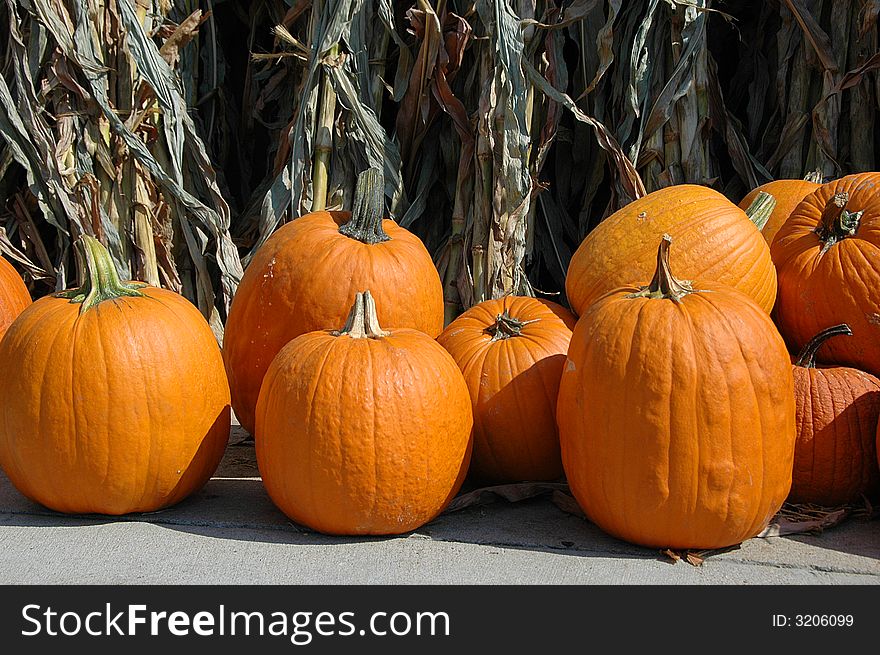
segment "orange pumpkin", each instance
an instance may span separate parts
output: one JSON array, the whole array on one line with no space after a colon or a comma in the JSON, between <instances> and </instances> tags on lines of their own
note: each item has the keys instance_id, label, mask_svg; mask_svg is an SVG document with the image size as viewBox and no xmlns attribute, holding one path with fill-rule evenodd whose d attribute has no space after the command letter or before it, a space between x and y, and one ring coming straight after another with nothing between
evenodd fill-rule
<instances>
[{"instance_id":1,"label":"orange pumpkin","mask_svg":"<svg viewBox=\"0 0 880 655\"><path fill-rule=\"evenodd\" d=\"M0 257L0 338L1 340L7 328L20 313L31 304L31 298L27 288L15 269L2 257Z\"/></svg>"},{"instance_id":2,"label":"orange pumpkin","mask_svg":"<svg viewBox=\"0 0 880 655\"><path fill-rule=\"evenodd\" d=\"M292 520L324 533L354 535L403 533L415 529L439 515L460 487L468 465L472 415L467 386L454 360L434 339L419 331L402 327L384 331L378 324L376 305L369 292L358 293L346 325L340 332L318 331L299 336L284 347L268 368L257 406L255 443L258 466L270 498Z\"/></svg>"},{"instance_id":3,"label":"orange pumpkin","mask_svg":"<svg viewBox=\"0 0 880 655\"><path fill-rule=\"evenodd\" d=\"M678 243L672 262L673 268L686 278L726 284L750 295L768 314L772 309L776 294L776 276L768 246L761 235L758 225L763 225L773 207L772 199L761 204L761 212L752 218L718 192L704 186L683 184L657 190L625 206L604 220L586 237L572 257L566 278L566 294L575 314L581 315L604 294L621 286L636 285L650 278L653 271L656 246L663 234L669 233Z\"/></svg>"},{"instance_id":4,"label":"orange pumpkin","mask_svg":"<svg viewBox=\"0 0 880 655\"><path fill-rule=\"evenodd\" d=\"M556 303L529 297L508 296L497 300L489 300L472 307L453 321L438 338L438 342L449 351L462 370L470 392L474 412L473 449L470 472L474 479L488 483L501 483L528 480L553 480L563 476L555 414L559 382L571 335L576 319L569 311Z\"/></svg>"},{"instance_id":5,"label":"orange pumpkin","mask_svg":"<svg viewBox=\"0 0 880 655\"><path fill-rule=\"evenodd\" d=\"M254 413L261 383L271 361L286 343L304 333L331 328L343 323L356 293L363 288L371 288L381 308L381 319L384 324L417 329L434 338L443 330L444 305L441 281L429 253L418 238L389 219L382 220L383 202L381 172L368 171L359 177L353 213L319 211L302 216L276 231L258 251L249 265L233 300L225 330L223 354L232 392L233 406L239 421L250 433L254 432Z\"/></svg>"},{"instance_id":6,"label":"orange pumpkin","mask_svg":"<svg viewBox=\"0 0 880 655\"><path fill-rule=\"evenodd\" d=\"M880 486L880 472L877 467L876 440L878 421L880 417L880 379L856 369L842 366L815 366L815 354L829 338L838 335L852 335L849 325L842 324L822 331L809 342L799 356L793 369L797 417L797 434L790 501L831 506L857 501L862 494L870 494Z\"/></svg>"},{"instance_id":7,"label":"orange pumpkin","mask_svg":"<svg viewBox=\"0 0 880 655\"><path fill-rule=\"evenodd\" d=\"M617 289L592 305L576 324L561 382L557 411L564 468L572 492L590 520L614 536L645 546L687 549L709 549L730 546L758 534L782 505L790 490L795 433L792 370L786 347L767 313L746 295L725 286L699 282L685 283L674 278L669 269L669 237L664 237L659 250L657 270L650 286Z\"/></svg>"},{"instance_id":8,"label":"orange pumpkin","mask_svg":"<svg viewBox=\"0 0 880 655\"><path fill-rule=\"evenodd\" d=\"M844 322L852 329L853 337L829 341L823 348L820 361L854 367L880 376L880 228L880 173L858 173L824 184L801 202L777 234L771 250L779 278L779 292L775 316L780 331L794 353L798 352L824 327Z\"/></svg>"},{"instance_id":9,"label":"orange pumpkin","mask_svg":"<svg viewBox=\"0 0 880 655\"><path fill-rule=\"evenodd\" d=\"M87 270L82 288L38 299L16 319L0 344L0 463L11 481L25 496L54 510L71 513L121 514L152 511L174 504L202 486L219 464L230 429L230 398L218 344L208 324L194 306L177 293L140 284L120 281L108 252L93 237L85 236L78 243Z\"/></svg>"},{"instance_id":10,"label":"orange pumpkin","mask_svg":"<svg viewBox=\"0 0 880 655\"><path fill-rule=\"evenodd\" d=\"M775 207L770 215L761 232L768 244L772 244L774 237L787 219L802 200L820 186L821 175L811 174L804 179L783 179L775 180L757 187L745 196L738 206L746 212L760 193L764 192L772 196L776 201Z\"/></svg>"}]
</instances>

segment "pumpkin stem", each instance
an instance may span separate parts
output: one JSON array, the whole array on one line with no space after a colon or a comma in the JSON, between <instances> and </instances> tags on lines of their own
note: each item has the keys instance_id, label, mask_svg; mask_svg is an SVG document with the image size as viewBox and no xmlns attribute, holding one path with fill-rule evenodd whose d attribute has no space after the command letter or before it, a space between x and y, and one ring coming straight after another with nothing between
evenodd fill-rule
<instances>
[{"instance_id":1,"label":"pumpkin stem","mask_svg":"<svg viewBox=\"0 0 880 655\"><path fill-rule=\"evenodd\" d=\"M674 277L670 269L669 258L669 251L672 240L670 235L664 234L658 249L657 258L657 267L653 279L649 285L641 288L638 292L629 295L630 298L645 297L656 299L670 299L678 303L685 295L695 292L689 281L679 280Z\"/></svg>"},{"instance_id":2,"label":"pumpkin stem","mask_svg":"<svg viewBox=\"0 0 880 655\"><path fill-rule=\"evenodd\" d=\"M826 251L834 244L846 238L854 236L858 230L863 211L853 212L846 209L849 198L849 192L838 192L827 202L815 232L823 242L822 253Z\"/></svg>"},{"instance_id":3,"label":"pumpkin stem","mask_svg":"<svg viewBox=\"0 0 880 655\"><path fill-rule=\"evenodd\" d=\"M810 172L805 175L804 180L810 182L820 184L823 182L823 174L821 168L817 168Z\"/></svg>"},{"instance_id":4,"label":"pumpkin stem","mask_svg":"<svg viewBox=\"0 0 880 655\"><path fill-rule=\"evenodd\" d=\"M497 314L495 323L487 327L484 331L492 336L491 342L512 337L519 336L523 327L529 324L536 322L541 319L534 319L526 321L522 321L511 316L506 309L503 313Z\"/></svg>"},{"instance_id":5,"label":"pumpkin stem","mask_svg":"<svg viewBox=\"0 0 880 655\"><path fill-rule=\"evenodd\" d=\"M80 316L103 301L124 297L144 297L140 289L147 285L140 283L132 283L122 282L119 278L110 253L97 239L89 235L84 235L75 243L83 270L82 286L72 290L56 293L56 297L69 299L71 303L81 304Z\"/></svg>"},{"instance_id":6,"label":"pumpkin stem","mask_svg":"<svg viewBox=\"0 0 880 655\"><path fill-rule=\"evenodd\" d=\"M389 335L389 332L382 330L378 321L375 302L369 290L357 293L345 325L341 330L332 332L333 336L341 336L345 335L356 339L365 338L378 339Z\"/></svg>"},{"instance_id":7,"label":"pumpkin stem","mask_svg":"<svg viewBox=\"0 0 880 655\"><path fill-rule=\"evenodd\" d=\"M796 361L797 366L808 368L814 368L816 355L819 349L829 338L840 335L852 336L852 331L848 324L843 323L825 329L820 332L811 339L804 347L800 353Z\"/></svg>"},{"instance_id":8,"label":"pumpkin stem","mask_svg":"<svg viewBox=\"0 0 880 655\"><path fill-rule=\"evenodd\" d=\"M777 203L775 197L768 193L761 191L757 195L753 201L745 212L751 221L755 224L759 231L762 230L767 223Z\"/></svg>"},{"instance_id":9,"label":"pumpkin stem","mask_svg":"<svg viewBox=\"0 0 880 655\"><path fill-rule=\"evenodd\" d=\"M357 179L351 217L348 222L339 227L339 232L346 236L370 245L390 240L389 236L384 232L382 225L384 210L384 180L382 170L375 168L371 168L362 172Z\"/></svg>"}]
</instances>

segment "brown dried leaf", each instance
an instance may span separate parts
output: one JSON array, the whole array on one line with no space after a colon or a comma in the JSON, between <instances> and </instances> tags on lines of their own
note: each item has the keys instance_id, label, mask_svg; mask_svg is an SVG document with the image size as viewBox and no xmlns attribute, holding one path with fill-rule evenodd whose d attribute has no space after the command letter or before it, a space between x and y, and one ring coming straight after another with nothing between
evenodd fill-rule
<instances>
[{"instance_id":1,"label":"brown dried leaf","mask_svg":"<svg viewBox=\"0 0 880 655\"><path fill-rule=\"evenodd\" d=\"M211 12L203 13L200 9L196 9L183 21L175 28L172 34L168 37L158 51L162 57L172 68L176 68L179 58L179 51L196 36L200 25L210 18Z\"/></svg>"}]
</instances>

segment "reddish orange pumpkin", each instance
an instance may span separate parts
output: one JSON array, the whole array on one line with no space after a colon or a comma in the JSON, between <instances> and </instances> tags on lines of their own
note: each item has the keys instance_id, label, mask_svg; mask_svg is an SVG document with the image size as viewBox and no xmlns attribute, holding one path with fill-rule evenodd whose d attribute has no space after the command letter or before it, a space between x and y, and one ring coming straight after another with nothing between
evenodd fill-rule
<instances>
[{"instance_id":1,"label":"reddish orange pumpkin","mask_svg":"<svg viewBox=\"0 0 880 655\"><path fill-rule=\"evenodd\" d=\"M757 187L747 194L739 204L740 208L746 211L756 199L760 192L764 192L770 195L776 200L776 204L761 232L768 244L772 244L774 238L778 231L800 202L808 195L820 187L821 175L811 174L804 179L780 179L772 181Z\"/></svg>"},{"instance_id":2,"label":"reddish orange pumpkin","mask_svg":"<svg viewBox=\"0 0 880 655\"><path fill-rule=\"evenodd\" d=\"M687 284L675 279L669 269L667 236L659 249L657 272L649 286L622 288L594 303L576 324L560 386L557 414L564 467L571 490L588 517L611 535L645 546L706 550L734 545L759 533L782 505L790 490L795 433L795 414L791 363L784 343L766 312L746 295L728 287L700 282Z\"/></svg>"},{"instance_id":3,"label":"reddish orange pumpkin","mask_svg":"<svg viewBox=\"0 0 880 655\"><path fill-rule=\"evenodd\" d=\"M23 310L31 304L31 298L27 288L15 269L2 257L0 257L0 338L1 340L7 328Z\"/></svg>"},{"instance_id":4,"label":"reddish orange pumpkin","mask_svg":"<svg viewBox=\"0 0 880 655\"><path fill-rule=\"evenodd\" d=\"M472 307L452 322L438 338L438 342L449 351L462 370L470 392L474 412L473 449L470 471L475 479L489 484L530 480L555 480L563 475L555 415L559 381L576 318L570 312L556 303L529 297L508 296L497 300L489 300Z\"/></svg>"},{"instance_id":5,"label":"reddish orange pumpkin","mask_svg":"<svg viewBox=\"0 0 880 655\"><path fill-rule=\"evenodd\" d=\"M823 348L821 362L848 365L880 376L880 228L880 173L862 173L847 176L823 185L801 202L777 234L771 250L779 278L779 292L775 315L780 331L794 353L798 352L824 327L844 322L852 329L853 337L829 341Z\"/></svg>"},{"instance_id":6,"label":"reddish orange pumpkin","mask_svg":"<svg viewBox=\"0 0 880 655\"><path fill-rule=\"evenodd\" d=\"M14 321L0 344L0 465L11 481L25 496L54 510L71 513L121 514L152 511L174 504L203 485L218 465L228 439L230 424L230 397L218 344L208 324L194 306L177 293L136 283L121 283L106 249L87 235L79 242L87 271L82 288L37 300Z\"/></svg>"},{"instance_id":7,"label":"reddish orange pumpkin","mask_svg":"<svg viewBox=\"0 0 880 655\"><path fill-rule=\"evenodd\" d=\"M254 413L261 383L271 361L286 343L304 333L332 328L343 323L356 293L363 288L371 288L381 310L380 320L387 325L413 328L435 337L443 330L444 308L441 280L429 253L418 238L391 220L382 218L382 194L381 173L368 171L359 178L353 213L319 211L302 216L276 231L258 251L249 265L233 300L225 331L223 354L232 392L233 407L242 425L250 432L254 431Z\"/></svg>"},{"instance_id":8,"label":"reddish orange pumpkin","mask_svg":"<svg viewBox=\"0 0 880 655\"><path fill-rule=\"evenodd\" d=\"M438 516L458 490L467 470L473 421L467 386L454 360L435 340L420 331L404 328L385 331L378 325L376 305L368 292L358 293L345 327L339 332L321 331L304 334L287 344L269 366L260 394L256 416L255 453L264 484L273 502L293 520L323 533L356 535L406 533Z\"/></svg>"},{"instance_id":9,"label":"reddish orange pumpkin","mask_svg":"<svg viewBox=\"0 0 880 655\"><path fill-rule=\"evenodd\" d=\"M815 354L827 340L836 335L852 335L849 325L842 324L822 331L811 340L800 354L793 368L797 419L797 434L790 501L831 506L844 504L858 500L862 494L872 494L880 485L880 473L877 466L876 440L878 421L880 417L880 379L856 369L842 366L815 366Z\"/></svg>"},{"instance_id":10,"label":"reddish orange pumpkin","mask_svg":"<svg viewBox=\"0 0 880 655\"><path fill-rule=\"evenodd\" d=\"M656 245L666 233L676 239L677 247L673 255L672 266L682 277L726 284L746 293L768 313L772 310L776 294L776 276L768 246L761 235L758 225L763 225L773 207L772 198L761 205L761 211L752 218L718 192L704 186L683 184L657 190L625 206L601 222L584 240L571 259L566 279L566 294L575 314L582 315L592 303L608 292L622 286L637 285L651 277L655 263Z\"/></svg>"}]
</instances>

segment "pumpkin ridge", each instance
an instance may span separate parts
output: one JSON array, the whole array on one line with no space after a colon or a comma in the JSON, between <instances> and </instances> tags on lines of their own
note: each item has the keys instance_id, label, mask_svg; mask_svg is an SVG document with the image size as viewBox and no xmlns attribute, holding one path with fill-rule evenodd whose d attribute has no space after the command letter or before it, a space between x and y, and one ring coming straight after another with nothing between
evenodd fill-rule
<instances>
[{"instance_id":1,"label":"pumpkin ridge","mask_svg":"<svg viewBox=\"0 0 880 655\"><path fill-rule=\"evenodd\" d=\"M765 416L758 398L758 389L755 388L754 379L749 375L748 386L751 391L750 395L759 421L759 428L756 432L760 441L757 451L764 455L757 460L761 465L760 477L761 491L761 497L767 497L767 461L768 456L765 435ZM731 322L729 313L721 312L722 323L726 326L728 334L732 337L737 345L736 351L740 358L744 369L751 372L753 367L745 353L739 331ZM761 516L762 509L760 504L755 503L752 509L752 520L746 525L753 526L763 523L765 518ZM729 489L727 495L727 517L730 513L731 494ZM731 416L734 410L730 406Z\"/></svg>"},{"instance_id":2,"label":"pumpkin ridge","mask_svg":"<svg viewBox=\"0 0 880 655\"><path fill-rule=\"evenodd\" d=\"M816 457L817 456L815 438L816 434L813 428L815 424L814 411L814 403L809 401L806 405L806 411L803 417L803 426L810 431L810 467L804 471L807 478L806 485L813 485L813 472L818 470L817 466ZM820 407L822 403L823 390L818 383L817 377L821 374L815 369L809 371L806 377L807 383L807 399L812 400L814 396L820 400Z\"/></svg>"},{"instance_id":3,"label":"pumpkin ridge","mask_svg":"<svg viewBox=\"0 0 880 655\"><path fill-rule=\"evenodd\" d=\"M70 330L73 336L64 346L69 352L70 361L74 363L80 361L78 355L79 335L83 330L84 320L100 321L101 310L89 314L89 318L81 321L84 317L83 312L77 312L71 316L69 308L59 305L59 314L63 322L57 329L48 350L47 361L57 361L54 356L59 340L65 336L66 330ZM74 484L73 489L67 488L64 495L77 500L75 506L89 506L84 484ZM72 412L65 419L65 427L70 426L74 435L80 433L80 425L84 423L86 431L90 428L80 412ZM110 477L110 467L113 457L114 440L108 440L106 468L100 478L102 485L106 485ZM76 367L72 365L69 373L68 382L71 404L75 400L79 386L76 374ZM101 349L94 356L95 361L106 362L104 342L104 334L100 331L95 343ZM109 395L101 398L103 404L102 413L109 413ZM75 440L72 445L74 463L78 460L80 454ZM43 413L40 413L37 426L40 434L45 434L43 426ZM106 363L100 380L105 383L108 379ZM43 483L55 487L56 480L49 480ZM38 400L42 404L42 392ZM66 497L65 502L71 502Z\"/></svg>"},{"instance_id":4,"label":"pumpkin ridge","mask_svg":"<svg viewBox=\"0 0 880 655\"><path fill-rule=\"evenodd\" d=\"M316 488L314 474L315 468L312 463L316 440L320 433L314 426L315 421L320 419L311 408L317 405L317 397L321 387L320 381L324 379L324 373L335 354L333 349L326 348L317 369L318 373L313 378L314 384L310 386L308 396L309 400L308 404L309 410L307 415L309 427L308 433L309 437L306 447L308 462L307 466L309 482L309 503L307 512L302 513L312 515L319 505L316 501ZM316 344L314 353L320 351L320 344Z\"/></svg>"},{"instance_id":5,"label":"pumpkin ridge","mask_svg":"<svg viewBox=\"0 0 880 655\"><path fill-rule=\"evenodd\" d=\"M535 367L535 372L541 381L543 387L543 377L537 369L535 360L530 355L529 351L525 349L518 349L515 343L508 343L506 349L506 357L509 363L510 371L528 371L531 367ZM524 423L528 421L523 415L522 408L526 405L519 400L524 390L518 387L513 388L515 401L514 407L519 421ZM535 461L539 458L535 457L534 445L530 439L522 440L521 444L525 451L529 461ZM521 367L520 355L523 361L528 362L529 366ZM512 375L510 379L514 379L517 375Z\"/></svg>"},{"instance_id":6,"label":"pumpkin ridge","mask_svg":"<svg viewBox=\"0 0 880 655\"><path fill-rule=\"evenodd\" d=\"M741 279L753 280L753 283L750 287L736 287L741 291L755 300L766 295L765 287L776 287L775 269L768 268L765 261L760 257L755 255L755 244L759 242L755 239L744 239L734 244L730 244L727 239L719 239L719 246L704 258L706 265L694 274L693 278L697 280L716 279L724 277L715 271L718 259L723 255L737 261L749 261L748 268L745 273L740 275ZM764 268L763 275L754 281L752 276L759 267ZM723 230L719 228L715 233L730 230L732 225L726 224ZM766 257L772 263L768 247L766 251ZM707 238L711 237L713 233L708 233ZM758 231L758 238L763 239ZM775 301L775 288L773 295Z\"/></svg>"},{"instance_id":7,"label":"pumpkin ridge","mask_svg":"<svg viewBox=\"0 0 880 655\"><path fill-rule=\"evenodd\" d=\"M497 447L493 440L484 438L481 442L491 466L484 465L482 468L496 471L502 468L502 459L497 451ZM489 348L484 359L481 374L486 370L488 364L492 364L488 368L495 371L500 370L503 347ZM486 387L480 384L475 406L482 406L488 402ZM474 415L475 426L478 419L482 433L486 431L483 419L483 413L474 411ZM494 361L489 362L490 353Z\"/></svg>"},{"instance_id":8,"label":"pumpkin ridge","mask_svg":"<svg viewBox=\"0 0 880 655\"><path fill-rule=\"evenodd\" d=\"M713 357L714 352L707 353L700 347L701 355L697 357L698 346L694 338L696 328L693 317L690 312L680 312L687 324L687 330L676 331L676 334L687 334L687 352L683 352L684 357L690 352L693 361L705 361L704 357ZM699 390L710 387L704 384L707 369L696 367L692 370L694 382L691 386L692 394L685 402L685 406L699 406L702 399ZM673 478L671 467L673 443L673 435L670 425L670 433L667 440L666 457L665 498L667 502L670 495L670 482ZM698 480L690 485L694 498L687 501L692 515L696 508L699 491ZM674 405L679 399L680 394L672 394L670 389L668 409L670 417L675 416ZM699 430L700 417L696 417L690 429ZM673 367L670 371L670 388L676 376L676 371ZM700 462L699 445L697 445L697 462ZM700 298L699 293L693 298ZM699 470L697 465L694 470Z\"/></svg>"},{"instance_id":9,"label":"pumpkin ridge","mask_svg":"<svg viewBox=\"0 0 880 655\"><path fill-rule=\"evenodd\" d=\"M650 302L646 299L641 302L637 313L628 330L632 336L632 340L627 351L627 356L623 376L633 379L641 377L633 374L641 373L642 363L634 354L638 354L638 350L636 338L640 342L643 337L642 333L643 315ZM632 498L625 492L629 483L624 476L617 476L618 496L624 498L624 511L622 515L622 524L626 534L634 534L630 521ZM640 451L637 444L635 449L631 448L631 434L623 433L623 447L617 450L617 460L624 459L632 453ZM635 407L638 403L633 403L631 398L632 390L631 385L626 385L621 407ZM620 461L616 463L618 470L627 470L621 468Z\"/></svg>"}]
</instances>

